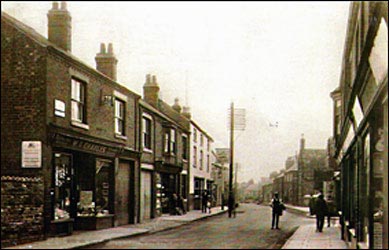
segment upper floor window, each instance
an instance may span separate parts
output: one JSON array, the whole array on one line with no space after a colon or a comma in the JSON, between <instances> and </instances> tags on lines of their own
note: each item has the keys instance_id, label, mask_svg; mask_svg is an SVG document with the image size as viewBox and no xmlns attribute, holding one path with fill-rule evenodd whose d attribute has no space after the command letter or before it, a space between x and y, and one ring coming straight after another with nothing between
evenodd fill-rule
<instances>
[{"instance_id":1,"label":"upper floor window","mask_svg":"<svg viewBox=\"0 0 389 250\"><path fill-rule=\"evenodd\" d=\"M170 132L170 152L172 153L176 153L176 131L173 129L171 129Z\"/></svg>"},{"instance_id":2,"label":"upper floor window","mask_svg":"<svg viewBox=\"0 0 389 250\"><path fill-rule=\"evenodd\" d=\"M86 105L85 100L86 100L85 96L86 88L86 83L72 77L71 82L71 120L86 124Z\"/></svg>"},{"instance_id":3,"label":"upper floor window","mask_svg":"<svg viewBox=\"0 0 389 250\"><path fill-rule=\"evenodd\" d=\"M115 133L120 135L124 135L125 133L125 102L119 99L115 98Z\"/></svg>"},{"instance_id":4,"label":"upper floor window","mask_svg":"<svg viewBox=\"0 0 389 250\"><path fill-rule=\"evenodd\" d=\"M197 147L195 146L193 146L193 167L196 168L197 164Z\"/></svg>"},{"instance_id":5,"label":"upper floor window","mask_svg":"<svg viewBox=\"0 0 389 250\"><path fill-rule=\"evenodd\" d=\"M147 149L151 149L151 123L151 119L147 118L148 117L143 117L142 124L142 132L143 148Z\"/></svg>"},{"instance_id":6,"label":"upper floor window","mask_svg":"<svg viewBox=\"0 0 389 250\"><path fill-rule=\"evenodd\" d=\"M204 142L204 138L203 134L200 134L200 145L203 146Z\"/></svg>"},{"instance_id":7,"label":"upper floor window","mask_svg":"<svg viewBox=\"0 0 389 250\"><path fill-rule=\"evenodd\" d=\"M211 171L210 170L210 158L208 154L207 157L207 163L206 161L207 167L207 172Z\"/></svg>"},{"instance_id":8,"label":"upper floor window","mask_svg":"<svg viewBox=\"0 0 389 250\"><path fill-rule=\"evenodd\" d=\"M172 129L167 129L164 134L164 152L167 153L175 154L176 152L176 133L175 129L174 129L170 128Z\"/></svg>"},{"instance_id":9,"label":"upper floor window","mask_svg":"<svg viewBox=\"0 0 389 250\"><path fill-rule=\"evenodd\" d=\"M185 160L189 159L188 158L188 145L187 138L186 136L182 136L182 158Z\"/></svg>"},{"instance_id":10,"label":"upper floor window","mask_svg":"<svg viewBox=\"0 0 389 250\"><path fill-rule=\"evenodd\" d=\"M203 168L203 152L201 149L200 154L200 160L199 158L200 170L204 169Z\"/></svg>"},{"instance_id":11,"label":"upper floor window","mask_svg":"<svg viewBox=\"0 0 389 250\"><path fill-rule=\"evenodd\" d=\"M210 149L210 141L208 138L207 143L207 150L209 153Z\"/></svg>"},{"instance_id":12,"label":"upper floor window","mask_svg":"<svg viewBox=\"0 0 389 250\"><path fill-rule=\"evenodd\" d=\"M194 128L193 133L193 141L196 142L197 142L197 130L198 129Z\"/></svg>"}]
</instances>

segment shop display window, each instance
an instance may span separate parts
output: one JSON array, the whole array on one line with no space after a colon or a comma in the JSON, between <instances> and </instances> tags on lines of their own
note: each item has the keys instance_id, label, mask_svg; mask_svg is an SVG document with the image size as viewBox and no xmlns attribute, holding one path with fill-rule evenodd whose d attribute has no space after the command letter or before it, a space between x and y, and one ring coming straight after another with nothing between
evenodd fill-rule
<instances>
[{"instance_id":1,"label":"shop display window","mask_svg":"<svg viewBox=\"0 0 389 250\"><path fill-rule=\"evenodd\" d=\"M103 160L96 160L96 166L94 172L94 179L89 176L84 175L84 181L81 185L81 189L79 193L78 211L77 215L80 217L86 217L95 216L100 217L108 215L112 213L112 197L113 169L111 161Z\"/></svg>"},{"instance_id":2,"label":"shop display window","mask_svg":"<svg viewBox=\"0 0 389 250\"><path fill-rule=\"evenodd\" d=\"M58 220L69 219L71 212L70 213L71 207L71 184L72 180L71 165L71 156L64 154L56 153L54 156L54 195L54 220Z\"/></svg>"}]
</instances>

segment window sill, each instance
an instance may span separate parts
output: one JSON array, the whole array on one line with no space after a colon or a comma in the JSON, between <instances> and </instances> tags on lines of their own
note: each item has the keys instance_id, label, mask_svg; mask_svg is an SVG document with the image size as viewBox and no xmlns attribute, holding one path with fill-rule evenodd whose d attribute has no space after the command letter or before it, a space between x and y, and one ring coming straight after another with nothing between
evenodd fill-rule
<instances>
[{"instance_id":1,"label":"window sill","mask_svg":"<svg viewBox=\"0 0 389 250\"><path fill-rule=\"evenodd\" d=\"M125 142L128 138L129 137L118 134L115 133L114 137L118 139L125 140Z\"/></svg>"},{"instance_id":2,"label":"window sill","mask_svg":"<svg viewBox=\"0 0 389 250\"><path fill-rule=\"evenodd\" d=\"M76 121L71 121L71 125L77 127L87 130L89 130L89 125Z\"/></svg>"},{"instance_id":3,"label":"window sill","mask_svg":"<svg viewBox=\"0 0 389 250\"><path fill-rule=\"evenodd\" d=\"M149 153L153 153L153 150L152 150L148 148L143 148L143 152Z\"/></svg>"}]
</instances>

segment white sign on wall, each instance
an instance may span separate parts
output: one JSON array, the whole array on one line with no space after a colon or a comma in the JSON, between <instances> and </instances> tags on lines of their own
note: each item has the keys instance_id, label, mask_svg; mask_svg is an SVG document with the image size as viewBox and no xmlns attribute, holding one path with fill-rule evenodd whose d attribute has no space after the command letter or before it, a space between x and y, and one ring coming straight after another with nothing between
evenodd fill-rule
<instances>
[{"instance_id":1,"label":"white sign on wall","mask_svg":"<svg viewBox=\"0 0 389 250\"><path fill-rule=\"evenodd\" d=\"M42 150L41 141L23 141L22 144L22 167L25 168L41 168Z\"/></svg>"},{"instance_id":2,"label":"white sign on wall","mask_svg":"<svg viewBox=\"0 0 389 250\"><path fill-rule=\"evenodd\" d=\"M63 101L59 100L56 99L55 102L54 112L56 116L63 117L65 117L65 103Z\"/></svg>"}]
</instances>

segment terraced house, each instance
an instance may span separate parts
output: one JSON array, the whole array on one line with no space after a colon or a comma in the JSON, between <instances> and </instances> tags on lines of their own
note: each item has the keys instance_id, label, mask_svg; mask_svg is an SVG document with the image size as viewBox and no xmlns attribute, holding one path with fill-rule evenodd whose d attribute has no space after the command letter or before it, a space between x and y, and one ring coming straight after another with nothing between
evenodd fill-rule
<instances>
[{"instance_id":1,"label":"terraced house","mask_svg":"<svg viewBox=\"0 0 389 250\"><path fill-rule=\"evenodd\" d=\"M1 111L2 115L1 136L1 210L1 247L47 238L47 236L70 234L75 230L92 230L139 222L139 179L140 175L139 114L139 102L140 96L124 87L116 81L117 60L113 52L113 46L101 44L101 49L96 56L96 69L89 67L72 54L72 32L71 16L64 1L60 6L55 1L48 13L48 39L2 11L1 46Z\"/></svg>"}]
</instances>

